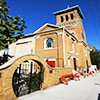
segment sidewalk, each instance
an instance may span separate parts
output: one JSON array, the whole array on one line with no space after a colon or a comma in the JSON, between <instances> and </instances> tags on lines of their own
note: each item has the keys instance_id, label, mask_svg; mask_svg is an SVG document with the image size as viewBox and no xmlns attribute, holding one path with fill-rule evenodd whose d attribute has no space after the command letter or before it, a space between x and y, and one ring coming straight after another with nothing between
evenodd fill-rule
<instances>
[{"instance_id":1,"label":"sidewalk","mask_svg":"<svg viewBox=\"0 0 100 100\"><path fill-rule=\"evenodd\" d=\"M34 93L32 93L28 95L23 96L18 98L20 100L100 100L100 72L98 72L96 76L93 77L91 76L84 78L83 77L79 80L81 81L77 81L71 80L69 83L68 81L69 85L62 84L48 88L48 89L42 91L38 91Z\"/></svg>"}]
</instances>

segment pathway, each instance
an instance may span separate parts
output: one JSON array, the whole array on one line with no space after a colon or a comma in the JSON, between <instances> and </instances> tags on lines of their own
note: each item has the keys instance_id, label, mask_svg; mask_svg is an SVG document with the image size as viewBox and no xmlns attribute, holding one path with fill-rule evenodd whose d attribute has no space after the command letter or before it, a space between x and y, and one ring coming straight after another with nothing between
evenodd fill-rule
<instances>
[{"instance_id":1,"label":"pathway","mask_svg":"<svg viewBox=\"0 0 100 100\"><path fill-rule=\"evenodd\" d=\"M100 72L98 72L96 76L92 77L93 76L86 77L85 79L83 78L82 77L80 81L76 81L72 80L69 82L68 83L69 85L62 84L54 86L42 91L38 91L34 93L32 93L28 95L20 97L19 100L100 100Z\"/></svg>"}]
</instances>

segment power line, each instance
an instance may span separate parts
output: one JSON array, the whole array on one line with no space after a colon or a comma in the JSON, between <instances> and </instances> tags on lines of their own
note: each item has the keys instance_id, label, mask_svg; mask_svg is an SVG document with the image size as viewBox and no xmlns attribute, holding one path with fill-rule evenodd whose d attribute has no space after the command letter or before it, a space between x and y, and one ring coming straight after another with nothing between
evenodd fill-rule
<instances>
[{"instance_id":1,"label":"power line","mask_svg":"<svg viewBox=\"0 0 100 100\"><path fill-rule=\"evenodd\" d=\"M99 11L98 2L99 1L95 0L96 4L97 11L96 9L97 13L97 14L99 26L100 28L100 22L99 24L100 20L100 16Z\"/></svg>"},{"instance_id":2,"label":"power line","mask_svg":"<svg viewBox=\"0 0 100 100\"><path fill-rule=\"evenodd\" d=\"M95 0L96 4L97 10L99 17L100 20L99 8L98 6L98 2L99 1Z\"/></svg>"},{"instance_id":3,"label":"power line","mask_svg":"<svg viewBox=\"0 0 100 100\"><path fill-rule=\"evenodd\" d=\"M95 28L96 33L98 41L99 45L100 43L100 41L98 32L95 21L93 16L92 9L90 5L90 4L89 0L88 0L88 4L90 11L91 16L92 16L94 24L93 22L93 24Z\"/></svg>"}]
</instances>

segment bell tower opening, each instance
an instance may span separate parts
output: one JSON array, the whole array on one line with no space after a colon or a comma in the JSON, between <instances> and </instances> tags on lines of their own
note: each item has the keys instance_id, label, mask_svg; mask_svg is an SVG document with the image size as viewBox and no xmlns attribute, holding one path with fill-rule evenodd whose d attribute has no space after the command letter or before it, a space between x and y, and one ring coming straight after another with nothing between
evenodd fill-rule
<instances>
[{"instance_id":1,"label":"bell tower opening","mask_svg":"<svg viewBox=\"0 0 100 100\"><path fill-rule=\"evenodd\" d=\"M69 19L68 15L66 15L66 21L70 20Z\"/></svg>"},{"instance_id":2,"label":"bell tower opening","mask_svg":"<svg viewBox=\"0 0 100 100\"><path fill-rule=\"evenodd\" d=\"M53 13L56 17L56 23L57 25L66 27L74 25L78 23L78 19L81 20L79 19L83 19L83 15L79 7L80 6L72 6L74 7L69 7L67 8ZM60 19L60 20L59 21L59 19Z\"/></svg>"},{"instance_id":3,"label":"bell tower opening","mask_svg":"<svg viewBox=\"0 0 100 100\"><path fill-rule=\"evenodd\" d=\"M74 18L73 12L71 15L70 13L71 19L72 21Z\"/></svg>"}]
</instances>

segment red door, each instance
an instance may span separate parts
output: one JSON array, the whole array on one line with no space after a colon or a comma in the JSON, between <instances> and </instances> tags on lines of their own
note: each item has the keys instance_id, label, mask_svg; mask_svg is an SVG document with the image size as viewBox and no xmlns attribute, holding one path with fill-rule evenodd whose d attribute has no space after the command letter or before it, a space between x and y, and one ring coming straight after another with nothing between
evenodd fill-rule
<instances>
[{"instance_id":1,"label":"red door","mask_svg":"<svg viewBox=\"0 0 100 100\"><path fill-rule=\"evenodd\" d=\"M55 68L55 61L47 61L47 63L50 67Z\"/></svg>"}]
</instances>

